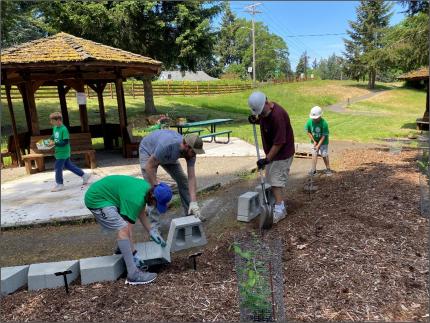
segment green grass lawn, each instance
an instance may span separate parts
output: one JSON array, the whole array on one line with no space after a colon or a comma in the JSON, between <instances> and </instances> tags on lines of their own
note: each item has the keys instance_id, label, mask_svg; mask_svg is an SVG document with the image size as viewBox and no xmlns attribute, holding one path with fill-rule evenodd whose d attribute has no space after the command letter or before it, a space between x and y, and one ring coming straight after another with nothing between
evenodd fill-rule
<instances>
[{"instance_id":1,"label":"green grass lawn","mask_svg":"<svg viewBox=\"0 0 430 323\"><path fill-rule=\"evenodd\" d=\"M353 104L350 108L352 112L343 114L326 111L324 116L329 123L331 139L371 142L381 138L405 136L415 129L415 119L422 116L425 108L425 91L403 88L393 85L385 85L380 84L377 88L390 90L371 99ZM261 88L271 100L275 101L287 109L291 119L297 142L306 142L307 138L303 128L311 108L316 105L323 107L354 97L368 93L365 83L358 83L354 81L312 81L306 82L266 86ZM206 96L174 96L154 97L155 103L159 113L167 113L172 117L184 116L193 119L232 118L234 122L218 127L219 130L230 129L234 131L232 135L253 142L252 127L246 122L249 111L247 104L247 99L252 90L244 92ZM144 132L144 97L134 98L126 97L126 101L128 120L133 126L137 134ZM41 129L49 128L49 114L54 111L59 111L59 99L41 99L36 102ZM7 135L11 133L11 124L6 101L2 99L2 149L5 148ZM15 114L19 131L26 131L25 118L22 101L17 99L13 101ZM105 98L105 107L107 114L107 122L118 123L118 111L115 99ZM100 122L96 98L90 98L87 103L89 120L90 124L96 124ZM79 113L76 100L68 99L68 106L71 125L79 125Z\"/></svg>"}]
</instances>

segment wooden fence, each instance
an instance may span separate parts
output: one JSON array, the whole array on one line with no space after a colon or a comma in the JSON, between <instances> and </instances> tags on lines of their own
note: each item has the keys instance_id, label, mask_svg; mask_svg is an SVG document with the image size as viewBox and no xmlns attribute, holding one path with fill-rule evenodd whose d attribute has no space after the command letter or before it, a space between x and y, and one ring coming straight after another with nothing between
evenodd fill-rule
<instances>
[{"instance_id":1,"label":"wooden fence","mask_svg":"<svg viewBox=\"0 0 430 323\"><path fill-rule=\"evenodd\" d=\"M238 92L253 88L252 87L252 83L230 83L232 84L213 82L161 82L152 83L153 93L154 96L171 96L180 95L184 96L189 95L210 95ZM137 81L124 83L124 92L125 96L134 97L144 97L144 91L143 82ZM58 98L58 91L56 86L42 86L35 92L35 99L54 98ZM115 84L111 83L108 83L103 93L103 96L109 98L116 98ZM11 92L12 99L20 99L22 98L17 87L12 85ZM85 91L88 98L97 98L97 94L89 87L85 85ZM265 83L261 84L279 84L298 81L291 79L293 80L288 80ZM72 90L67 93L67 98L73 98L76 96L76 92ZM4 88L2 85L2 93L5 93Z\"/></svg>"}]
</instances>

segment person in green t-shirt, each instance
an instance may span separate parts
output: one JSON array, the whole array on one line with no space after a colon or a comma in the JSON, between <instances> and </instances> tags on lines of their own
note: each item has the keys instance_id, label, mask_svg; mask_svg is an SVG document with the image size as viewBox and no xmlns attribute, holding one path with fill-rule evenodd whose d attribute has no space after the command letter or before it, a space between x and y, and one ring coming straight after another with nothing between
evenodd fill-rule
<instances>
[{"instance_id":1,"label":"person in green t-shirt","mask_svg":"<svg viewBox=\"0 0 430 323\"><path fill-rule=\"evenodd\" d=\"M51 145L55 145L55 156L54 154L56 160L54 168L55 170L55 178L56 184L51 191L55 192L64 190L63 179L63 169L65 168L77 175L81 177L83 181L83 185L87 184L91 174L85 173L81 169L71 162L70 157L71 153L71 149L69 140L70 138L68 130L63 124L62 120L62 116L60 112L50 113L50 122L53 127L53 133L50 139Z\"/></svg>"},{"instance_id":2,"label":"person in green t-shirt","mask_svg":"<svg viewBox=\"0 0 430 323\"><path fill-rule=\"evenodd\" d=\"M157 209L158 213L165 213L173 194L169 186L165 183L161 183L151 188L150 183L143 179L122 175L111 175L105 177L91 185L85 194L84 203L104 230L113 231L117 231L117 245L121 254L123 255L127 270L127 277L126 284L146 284L154 281L157 275L154 273L143 271L144 263L138 257L132 241L132 227L138 218L149 234L152 240L163 247L165 247L166 243L155 228L151 228L151 225L147 217L145 208L146 204Z\"/></svg>"},{"instance_id":3,"label":"person in green t-shirt","mask_svg":"<svg viewBox=\"0 0 430 323\"><path fill-rule=\"evenodd\" d=\"M330 169L329 158L328 143L329 145L329 129L327 121L322 118L323 110L318 106L316 106L311 109L309 117L305 125L305 130L310 138L313 145L312 154L312 168L309 174L312 176L316 174L316 170L317 160L318 154L322 156L326 167L325 174L329 176L333 174Z\"/></svg>"}]
</instances>

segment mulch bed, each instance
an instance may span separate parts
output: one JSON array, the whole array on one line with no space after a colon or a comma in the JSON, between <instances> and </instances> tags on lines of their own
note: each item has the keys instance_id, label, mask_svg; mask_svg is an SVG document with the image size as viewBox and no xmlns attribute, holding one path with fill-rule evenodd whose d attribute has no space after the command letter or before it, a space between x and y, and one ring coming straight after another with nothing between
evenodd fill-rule
<instances>
[{"instance_id":1,"label":"mulch bed","mask_svg":"<svg viewBox=\"0 0 430 323\"><path fill-rule=\"evenodd\" d=\"M419 174L415 168L416 151L404 151L398 155L376 150L361 150L346 153L337 163L333 177L320 177L315 180L320 190L311 196L300 190L288 193L289 216L264 235L263 239L281 238L284 245L284 296L288 320L312 321L331 320L369 320L428 321L428 285L429 267L428 244L429 222L419 214ZM0 321L238 321L240 316L233 252L230 247L238 233L236 229L213 238L198 262L197 271L193 271L186 254L174 254L172 264L161 269L155 284L144 286L125 286L123 278L116 282L83 286L74 283L68 296L63 289L35 292L19 291L0 300ZM243 226L244 230L255 229L256 223Z\"/></svg>"}]
</instances>

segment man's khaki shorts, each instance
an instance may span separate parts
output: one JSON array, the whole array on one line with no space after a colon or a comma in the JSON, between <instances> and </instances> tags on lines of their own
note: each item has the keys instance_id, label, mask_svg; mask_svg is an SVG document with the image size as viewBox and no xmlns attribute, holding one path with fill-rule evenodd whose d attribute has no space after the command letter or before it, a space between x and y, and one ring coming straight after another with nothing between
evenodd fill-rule
<instances>
[{"instance_id":1,"label":"man's khaki shorts","mask_svg":"<svg viewBox=\"0 0 430 323\"><path fill-rule=\"evenodd\" d=\"M289 158L284 160L273 161L266 166L266 179L269 184L274 187L286 187L288 180L290 168L293 160L293 156Z\"/></svg>"}]
</instances>

